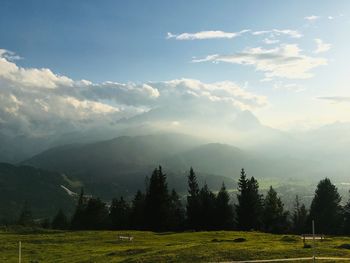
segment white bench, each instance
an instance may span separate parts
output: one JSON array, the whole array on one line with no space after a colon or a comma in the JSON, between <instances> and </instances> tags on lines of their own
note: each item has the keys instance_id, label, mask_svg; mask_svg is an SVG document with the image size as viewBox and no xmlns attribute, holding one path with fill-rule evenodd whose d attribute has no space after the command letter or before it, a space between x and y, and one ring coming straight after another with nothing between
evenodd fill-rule
<instances>
[{"instance_id":1,"label":"white bench","mask_svg":"<svg viewBox=\"0 0 350 263\"><path fill-rule=\"evenodd\" d=\"M118 236L119 241L120 240L122 240L125 241L123 240L129 241L133 241L133 237L131 236Z\"/></svg>"}]
</instances>

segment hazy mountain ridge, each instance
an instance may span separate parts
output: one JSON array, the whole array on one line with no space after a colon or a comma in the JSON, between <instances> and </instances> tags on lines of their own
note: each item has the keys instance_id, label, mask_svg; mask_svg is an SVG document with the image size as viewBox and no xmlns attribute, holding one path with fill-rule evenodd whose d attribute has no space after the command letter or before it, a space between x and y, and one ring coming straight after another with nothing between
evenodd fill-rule
<instances>
[{"instance_id":1,"label":"hazy mountain ridge","mask_svg":"<svg viewBox=\"0 0 350 263\"><path fill-rule=\"evenodd\" d=\"M60 174L43 170L28 166L16 166L5 163L0 163L0 219L6 218L9 219L16 219L24 204L26 202L30 205L32 210L36 217L42 217L51 216L56 213L58 208L66 209L70 213L74 210L75 200L62 189L61 185L69 186L69 185Z\"/></svg>"}]
</instances>

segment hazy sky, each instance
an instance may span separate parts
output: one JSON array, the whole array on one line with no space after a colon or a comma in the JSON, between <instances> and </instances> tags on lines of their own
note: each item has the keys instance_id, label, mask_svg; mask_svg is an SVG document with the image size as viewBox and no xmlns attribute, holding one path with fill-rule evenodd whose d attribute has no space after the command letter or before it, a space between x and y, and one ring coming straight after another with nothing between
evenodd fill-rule
<instances>
[{"instance_id":1,"label":"hazy sky","mask_svg":"<svg viewBox=\"0 0 350 263\"><path fill-rule=\"evenodd\" d=\"M2 0L0 22L0 127L16 129L44 129L42 124L48 125L71 124L93 119L97 122L104 120L108 123L116 119L135 115L156 107L167 105L184 107L183 101L189 98L203 111L219 107L228 114L231 108L247 109L253 112L263 124L282 129L303 129L337 121L350 121L350 54L349 50L350 30L350 1L218 1L173 1L167 0L141 1L31 1Z\"/></svg>"}]
</instances>

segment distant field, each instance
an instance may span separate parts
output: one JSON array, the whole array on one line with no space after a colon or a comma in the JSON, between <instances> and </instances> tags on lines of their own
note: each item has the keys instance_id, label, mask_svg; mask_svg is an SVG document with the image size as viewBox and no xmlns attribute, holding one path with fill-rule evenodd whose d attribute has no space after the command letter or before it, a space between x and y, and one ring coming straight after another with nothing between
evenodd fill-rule
<instances>
[{"instance_id":1,"label":"distant field","mask_svg":"<svg viewBox=\"0 0 350 263\"><path fill-rule=\"evenodd\" d=\"M22 263L57 262L184 262L211 262L237 260L306 257L312 256L312 248L303 248L303 244L298 236L288 236L267 234L255 232L237 232L231 231L184 233L157 233L137 231L84 231L82 232L47 232L35 234L21 234L10 232L0 232L0 262L18 262L18 241L22 241ZM350 244L350 237L333 237L317 243L317 256L350 257L350 250L337 247L343 244ZM117 235L129 235L134 237L134 241L118 241ZM246 238L244 242L234 242L238 238Z\"/></svg>"}]
</instances>

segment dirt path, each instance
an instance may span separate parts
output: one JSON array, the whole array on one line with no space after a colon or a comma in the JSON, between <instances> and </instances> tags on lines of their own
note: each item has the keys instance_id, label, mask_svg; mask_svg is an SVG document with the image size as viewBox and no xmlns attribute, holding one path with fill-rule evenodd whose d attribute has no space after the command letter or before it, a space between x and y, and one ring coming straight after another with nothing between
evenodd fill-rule
<instances>
[{"instance_id":1,"label":"dirt path","mask_svg":"<svg viewBox=\"0 0 350 263\"><path fill-rule=\"evenodd\" d=\"M275 259L256 260L248 260L238 261L234 261L220 262L223 263L249 263L268 262L277 262L296 261L310 261L314 258L312 257L302 257L298 258L293 258ZM317 257L314 259L319 260L335 260L350 261L350 258L331 257Z\"/></svg>"}]
</instances>

